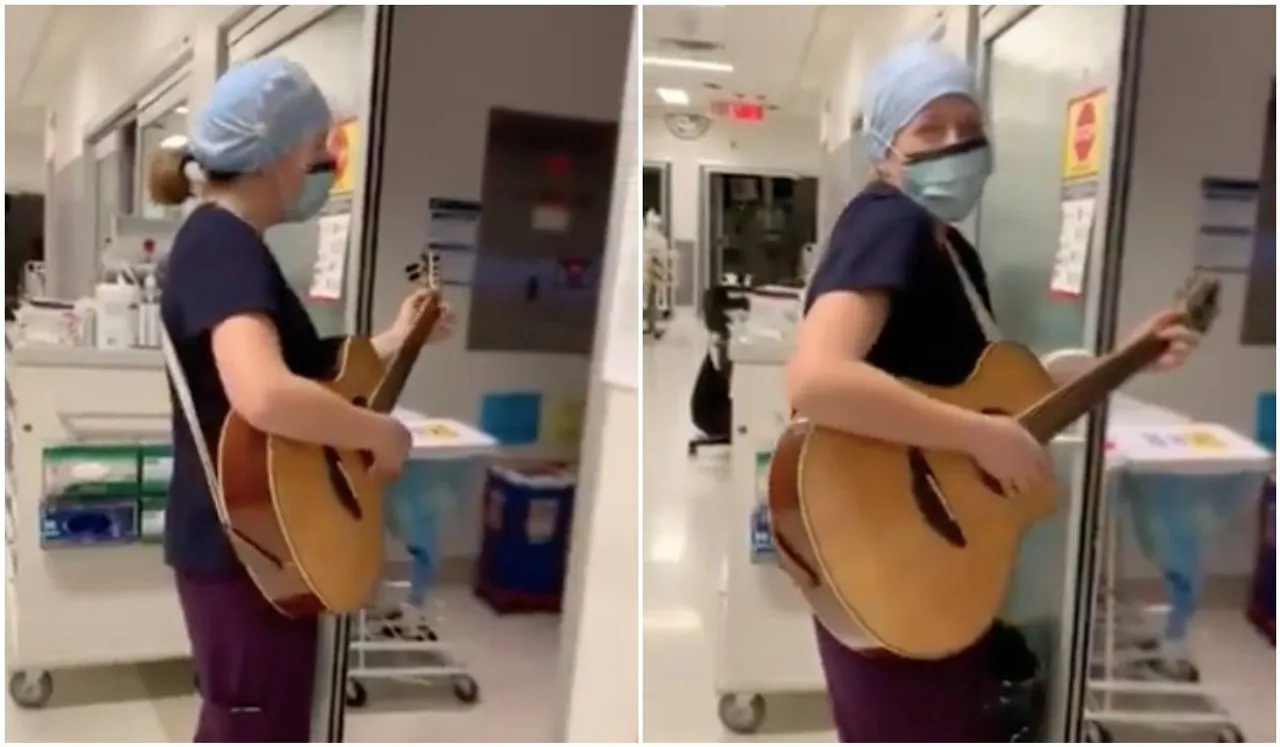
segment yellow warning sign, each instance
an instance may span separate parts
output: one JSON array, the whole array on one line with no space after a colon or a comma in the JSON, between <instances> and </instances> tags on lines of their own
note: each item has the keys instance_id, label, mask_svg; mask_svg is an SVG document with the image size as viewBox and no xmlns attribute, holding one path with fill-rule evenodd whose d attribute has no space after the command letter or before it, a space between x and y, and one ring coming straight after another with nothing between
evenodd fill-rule
<instances>
[{"instance_id":1,"label":"yellow warning sign","mask_svg":"<svg viewBox=\"0 0 1280 747\"><path fill-rule=\"evenodd\" d=\"M1063 164L1063 180L1072 180L1096 178L1100 170L1106 94L1103 88L1069 99L1067 107Z\"/></svg>"}]
</instances>

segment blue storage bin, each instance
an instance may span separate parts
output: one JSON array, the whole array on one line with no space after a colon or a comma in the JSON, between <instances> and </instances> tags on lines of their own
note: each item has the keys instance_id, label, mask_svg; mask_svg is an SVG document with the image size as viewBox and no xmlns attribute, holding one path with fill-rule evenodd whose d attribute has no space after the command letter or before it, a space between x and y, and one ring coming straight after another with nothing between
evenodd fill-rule
<instances>
[{"instance_id":1,"label":"blue storage bin","mask_svg":"<svg viewBox=\"0 0 1280 747\"><path fill-rule=\"evenodd\" d=\"M497 466L489 468L484 495L484 511L481 555L475 583L475 593L498 611L558 611L561 607L576 485L576 469L567 465L545 464L515 467Z\"/></svg>"}]
</instances>

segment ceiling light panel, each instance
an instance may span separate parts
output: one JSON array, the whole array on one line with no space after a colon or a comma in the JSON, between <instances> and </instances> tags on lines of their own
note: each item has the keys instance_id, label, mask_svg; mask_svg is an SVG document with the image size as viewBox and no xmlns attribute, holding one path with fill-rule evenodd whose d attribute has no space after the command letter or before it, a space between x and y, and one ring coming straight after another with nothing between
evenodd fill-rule
<instances>
[{"instance_id":1,"label":"ceiling light panel","mask_svg":"<svg viewBox=\"0 0 1280 747\"><path fill-rule=\"evenodd\" d=\"M665 104L673 106L686 106L691 102L688 93L682 89L658 87L655 91L659 97Z\"/></svg>"},{"instance_id":2,"label":"ceiling light panel","mask_svg":"<svg viewBox=\"0 0 1280 747\"><path fill-rule=\"evenodd\" d=\"M705 60L645 55L643 59L644 64L648 66L725 73L733 73L734 67L728 63Z\"/></svg>"}]
</instances>

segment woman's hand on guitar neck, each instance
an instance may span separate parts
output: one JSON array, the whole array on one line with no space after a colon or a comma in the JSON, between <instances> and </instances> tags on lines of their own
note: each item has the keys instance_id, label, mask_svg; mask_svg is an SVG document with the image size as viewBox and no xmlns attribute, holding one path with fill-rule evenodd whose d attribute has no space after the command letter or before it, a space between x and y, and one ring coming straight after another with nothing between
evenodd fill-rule
<instances>
[{"instance_id":1,"label":"woman's hand on guitar neck","mask_svg":"<svg viewBox=\"0 0 1280 747\"><path fill-rule=\"evenodd\" d=\"M374 336L371 341L380 358L387 361L400 349L413 327L417 318L418 311L430 292L424 289L419 289L410 294L402 303L393 323L383 331ZM427 341L428 345L452 338L456 323L456 317L449 304L441 304L441 316L435 324Z\"/></svg>"},{"instance_id":2,"label":"woman's hand on guitar neck","mask_svg":"<svg viewBox=\"0 0 1280 747\"><path fill-rule=\"evenodd\" d=\"M1183 324L1181 314L1177 308L1167 308L1158 312L1139 325L1127 338L1125 346L1151 333L1167 343L1167 348L1160 357L1149 369L1156 371L1168 371L1181 367L1201 342L1201 334Z\"/></svg>"},{"instance_id":3,"label":"woman's hand on guitar neck","mask_svg":"<svg viewBox=\"0 0 1280 747\"><path fill-rule=\"evenodd\" d=\"M1007 495L1013 495L1033 487L1039 482L1053 479L1052 466L1046 448L1015 420L1002 416L980 415L970 439L969 454L981 469L1000 484Z\"/></svg>"}]
</instances>

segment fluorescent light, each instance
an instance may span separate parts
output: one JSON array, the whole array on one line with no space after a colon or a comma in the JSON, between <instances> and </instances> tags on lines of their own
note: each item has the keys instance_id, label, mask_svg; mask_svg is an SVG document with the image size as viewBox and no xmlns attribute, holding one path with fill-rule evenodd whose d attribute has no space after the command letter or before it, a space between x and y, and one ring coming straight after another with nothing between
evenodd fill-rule
<instances>
[{"instance_id":1,"label":"fluorescent light","mask_svg":"<svg viewBox=\"0 0 1280 747\"><path fill-rule=\"evenodd\" d=\"M690 98L686 91L682 89L666 88L658 87L656 92L659 97L665 104L675 106L687 106L690 102Z\"/></svg>"},{"instance_id":2,"label":"fluorescent light","mask_svg":"<svg viewBox=\"0 0 1280 747\"><path fill-rule=\"evenodd\" d=\"M188 113L188 107L185 105L180 105L173 110L178 114L184 115Z\"/></svg>"},{"instance_id":3,"label":"fluorescent light","mask_svg":"<svg viewBox=\"0 0 1280 747\"><path fill-rule=\"evenodd\" d=\"M649 56L645 55L642 60L645 65L712 72L732 73L735 67L727 63L692 59Z\"/></svg>"},{"instance_id":4,"label":"fluorescent light","mask_svg":"<svg viewBox=\"0 0 1280 747\"><path fill-rule=\"evenodd\" d=\"M179 149L187 145L189 141L185 135L177 134L168 137L161 141L160 147L164 149Z\"/></svg>"}]
</instances>

